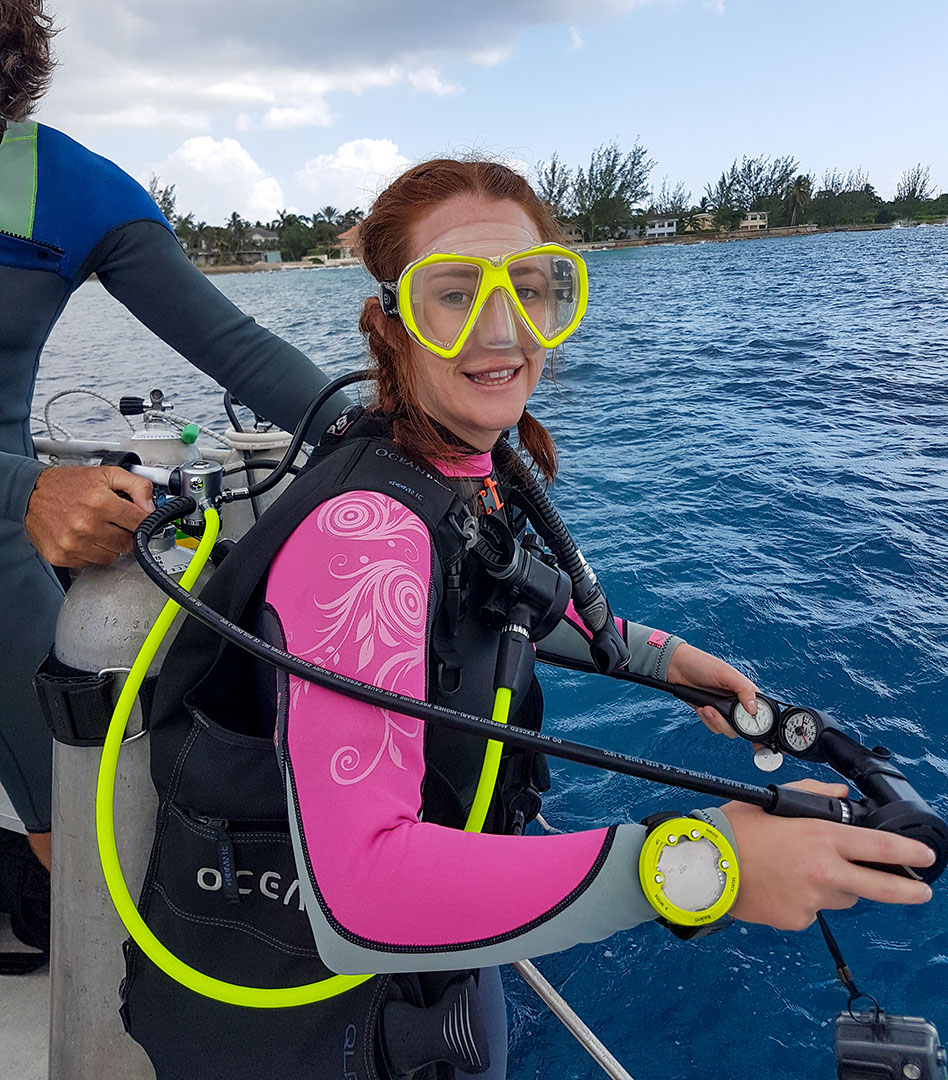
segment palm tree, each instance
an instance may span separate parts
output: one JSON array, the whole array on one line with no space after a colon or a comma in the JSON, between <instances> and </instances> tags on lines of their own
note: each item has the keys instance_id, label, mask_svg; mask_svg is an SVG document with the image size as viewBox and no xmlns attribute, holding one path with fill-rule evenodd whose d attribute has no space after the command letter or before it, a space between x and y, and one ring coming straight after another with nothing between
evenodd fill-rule
<instances>
[{"instance_id":1,"label":"palm tree","mask_svg":"<svg viewBox=\"0 0 948 1080\"><path fill-rule=\"evenodd\" d=\"M317 221L322 221L332 226L336 226L339 216L339 212L336 207L329 205L324 207L315 214L312 219L314 226Z\"/></svg>"},{"instance_id":2,"label":"palm tree","mask_svg":"<svg viewBox=\"0 0 948 1080\"><path fill-rule=\"evenodd\" d=\"M808 210L812 197L812 180L808 175L800 173L793 179L787 191L785 205L790 217L790 226L795 227L799 218L803 217Z\"/></svg>"},{"instance_id":3,"label":"palm tree","mask_svg":"<svg viewBox=\"0 0 948 1080\"><path fill-rule=\"evenodd\" d=\"M235 210L228 220L225 229L229 237L228 245L234 257L235 263L239 258L239 253L247 238L250 223L241 218Z\"/></svg>"}]
</instances>

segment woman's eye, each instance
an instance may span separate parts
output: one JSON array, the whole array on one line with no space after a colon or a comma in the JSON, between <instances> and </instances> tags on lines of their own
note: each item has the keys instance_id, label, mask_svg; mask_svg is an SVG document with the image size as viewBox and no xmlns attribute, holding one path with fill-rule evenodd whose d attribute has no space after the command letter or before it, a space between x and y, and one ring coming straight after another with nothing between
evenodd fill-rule
<instances>
[{"instance_id":1,"label":"woman's eye","mask_svg":"<svg viewBox=\"0 0 948 1080\"><path fill-rule=\"evenodd\" d=\"M538 289L529 286L522 286L516 289L518 298L524 303L527 303L537 299L540 294Z\"/></svg>"},{"instance_id":2,"label":"woman's eye","mask_svg":"<svg viewBox=\"0 0 948 1080\"><path fill-rule=\"evenodd\" d=\"M455 290L442 294L441 302L451 306L459 306L467 304L471 301L468 294L459 290Z\"/></svg>"}]
</instances>

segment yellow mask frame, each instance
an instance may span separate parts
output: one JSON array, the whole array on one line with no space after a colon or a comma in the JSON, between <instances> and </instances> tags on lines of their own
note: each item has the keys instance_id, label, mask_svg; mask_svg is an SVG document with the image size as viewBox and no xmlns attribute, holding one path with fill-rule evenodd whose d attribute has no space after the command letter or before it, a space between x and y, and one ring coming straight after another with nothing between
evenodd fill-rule
<instances>
[{"instance_id":1,"label":"yellow mask frame","mask_svg":"<svg viewBox=\"0 0 948 1080\"><path fill-rule=\"evenodd\" d=\"M547 243L492 258L457 253L433 252L410 264L402 271L397 282L387 281L379 284L379 299L385 316L399 317L412 338L424 348L445 359L453 359L460 353L467 341L480 314L491 295L497 290L501 290L523 323L540 346L546 349L555 348L575 331L585 314L588 302L588 275L584 261L578 254L558 244ZM479 282L468 313L453 342L449 345L433 340L424 333L415 316L411 296L412 279L419 270L445 263L460 263L474 267L479 271ZM543 256L565 260L575 269L572 281L575 308L566 325L552 336L545 334L529 316L508 270L512 264L526 258Z\"/></svg>"}]
</instances>

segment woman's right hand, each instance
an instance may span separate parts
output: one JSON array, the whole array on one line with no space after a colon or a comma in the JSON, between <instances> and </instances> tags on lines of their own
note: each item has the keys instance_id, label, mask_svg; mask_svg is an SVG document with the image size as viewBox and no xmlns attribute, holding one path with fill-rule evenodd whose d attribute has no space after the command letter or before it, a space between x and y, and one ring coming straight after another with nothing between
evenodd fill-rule
<instances>
[{"instance_id":1,"label":"woman's right hand","mask_svg":"<svg viewBox=\"0 0 948 1080\"><path fill-rule=\"evenodd\" d=\"M749 804L731 802L722 807L735 833L740 864L739 895L730 912L736 919L786 930L803 930L815 921L818 910L850 908L861 898L887 903L918 904L927 902L933 893L927 884L893 873L873 869L859 863L880 863L924 868L932 864L935 854L924 844L897 834L808 818L777 817ZM837 798L847 797L847 785L804 780L789 786Z\"/></svg>"}]
</instances>

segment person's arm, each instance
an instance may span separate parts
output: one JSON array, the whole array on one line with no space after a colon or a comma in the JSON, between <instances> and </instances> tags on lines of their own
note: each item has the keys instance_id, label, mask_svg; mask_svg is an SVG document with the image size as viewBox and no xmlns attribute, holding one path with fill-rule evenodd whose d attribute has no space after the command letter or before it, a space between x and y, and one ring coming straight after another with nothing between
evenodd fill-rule
<instances>
[{"instance_id":1,"label":"person's arm","mask_svg":"<svg viewBox=\"0 0 948 1080\"><path fill-rule=\"evenodd\" d=\"M280 695L279 741L301 888L321 958L331 969L346 973L452 969L508 962L603 938L656 916L637 879L644 828L632 823L556 836L496 836L446 828L421 819L425 767L423 723L290 678ZM430 534L409 509L379 493L350 493L323 504L297 529L271 566L265 600L289 650L333 671L420 699L425 696L431 561ZM862 861L929 865L930 850L913 840L824 822L772 818L756 808L733 804L702 812L736 844L743 880L735 912L738 918L787 928L809 925L820 907L848 907L859 895L899 903L922 903L931 896L927 886L857 864Z\"/></svg>"},{"instance_id":2,"label":"person's arm","mask_svg":"<svg viewBox=\"0 0 948 1080\"><path fill-rule=\"evenodd\" d=\"M143 324L260 415L292 432L307 405L327 383L330 377L300 351L261 326L232 303L190 262L173 233L159 222L144 220L125 224L108 235L89 256L82 272L95 271L108 291ZM314 442L351 402L340 392L323 407L310 428L309 439Z\"/></svg>"},{"instance_id":3,"label":"person's arm","mask_svg":"<svg viewBox=\"0 0 948 1080\"><path fill-rule=\"evenodd\" d=\"M630 651L629 671L660 680L736 694L748 712L756 713L756 685L728 663L689 644L676 635L618 617L616 623ZM593 665L589 647L590 635L570 602L565 616L549 635L537 644L537 660L564 667L574 663L586 666ZM694 709L702 721L712 732L735 738L736 733L719 712L710 706Z\"/></svg>"},{"instance_id":4,"label":"person's arm","mask_svg":"<svg viewBox=\"0 0 948 1080\"><path fill-rule=\"evenodd\" d=\"M644 830L633 824L556 836L498 836L463 832L420 819L425 771L423 723L290 679L280 745L286 769L291 827L297 830L299 878L322 959L334 970L352 972L450 969L500 963L562 949L582 940L596 940L656 916L637 883L637 863ZM429 532L411 511L383 494L353 493L323 503L295 532L271 566L266 597L290 650L332 670L420 699L425 698L429 591L432 560Z\"/></svg>"}]
</instances>

